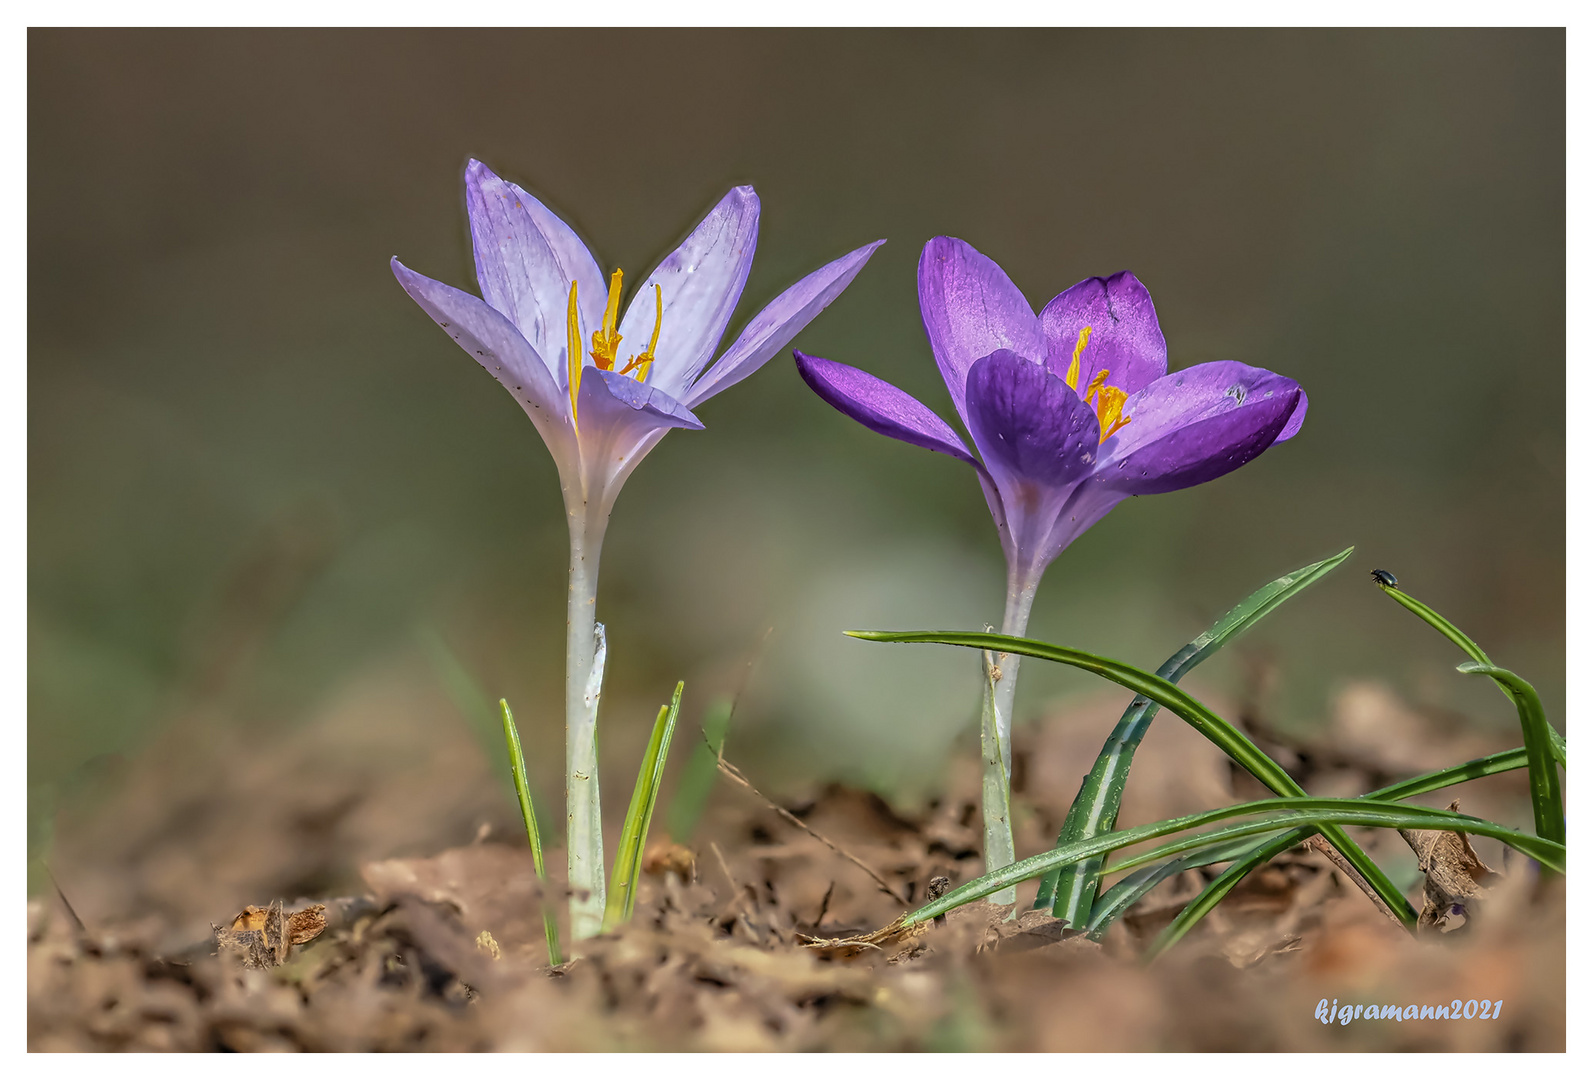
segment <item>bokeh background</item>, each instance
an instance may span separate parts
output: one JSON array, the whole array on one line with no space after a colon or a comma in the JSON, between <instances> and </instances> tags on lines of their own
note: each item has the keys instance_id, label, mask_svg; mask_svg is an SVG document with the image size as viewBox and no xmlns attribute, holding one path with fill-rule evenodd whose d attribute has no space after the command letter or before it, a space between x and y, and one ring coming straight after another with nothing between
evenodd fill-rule
<instances>
[{"instance_id":1,"label":"bokeh background","mask_svg":"<svg viewBox=\"0 0 1593 1080\"><path fill-rule=\"evenodd\" d=\"M323 751L360 756L478 725L482 759L499 769L471 695L514 702L542 791L560 792L565 535L553 463L518 406L399 290L387 258L474 291L461 176L472 155L536 193L582 233L603 263L637 282L732 184L754 183L764 203L758 256L732 330L797 277L863 242L890 238L853 286L797 340L803 349L867 368L952 416L918 319L914 266L931 235L962 236L1001 264L1037 307L1082 277L1131 268L1152 290L1175 368L1230 357L1295 376L1311 394L1311 415L1299 438L1206 487L1124 503L1054 563L1038 597L1032 633L1153 666L1243 595L1277 574L1355 543L1356 559L1203 670L1204 685L1238 696L1264 662L1268 713L1280 727L1319 726L1347 682L1379 679L1404 699L1508 731L1515 720L1496 692L1454 673L1455 650L1377 592L1366 572L1384 566L1535 684L1558 719L1564 699L1565 38L1562 31L31 31L28 112L28 779L35 854L63 806L87 807L179 723L240 731L263 743L297 737L357 697L368 733ZM994 529L966 466L871 434L813 397L786 356L700 410L706 432L670 434L627 484L608 536L600 604L612 648L605 706L605 785L617 815L647 723L678 677L688 681L687 717L740 688L731 755L776 790L837 776L911 800L934 786L949 750L971 740L979 690L972 657L944 649L873 646L841 637L845 627L972 627L999 621L1003 574ZM1026 665L1018 720L1102 688L1083 674Z\"/></svg>"}]
</instances>

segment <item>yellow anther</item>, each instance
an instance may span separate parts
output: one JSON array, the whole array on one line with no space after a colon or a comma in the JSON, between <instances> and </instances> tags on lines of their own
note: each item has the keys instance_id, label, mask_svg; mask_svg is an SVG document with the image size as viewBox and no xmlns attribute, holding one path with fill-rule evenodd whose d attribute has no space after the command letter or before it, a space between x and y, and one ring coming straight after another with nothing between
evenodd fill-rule
<instances>
[{"instance_id":1,"label":"yellow anther","mask_svg":"<svg viewBox=\"0 0 1593 1080\"><path fill-rule=\"evenodd\" d=\"M568 362L568 391L570 395L572 423L576 422L577 400L583 364L580 345L579 317L577 303L577 283L572 280L570 290L567 316Z\"/></svg>"},{"instance_id":2,"label":"yellow anther","mask_svg":"<svg viewBox=\"0 0 1593 1080\"><path fill-rule=\"evenodd\" d=\"M1098 389L1096 407L1100 431L1100 441L1103 442L1131 421L1130 417L1121 414L1127 399L1127 393L1120 388L1103 384Z\"/></svg>"},{"instance_id":3,"label":"yellow anther","mask_svg":"<svg viewBox=\"0 0 1593 1080\"><path fill-rule=\"evenodd\" d=\"M597 366L604 370L612 370L621 337L617 332L617 327L623 270L616 269L611 278L606 308L602 328L593 332L591 355Z\"/></svg>"},{"instance_id":4,"label":"yellow anther","mask_svg":"<svg viewBox=\"0 0 1593 1080\"><path fill-rule=\"evenodd\" d=\"M645 382L650 366L654 359L662 322L662 298L661 285L655 284L655 296L656 310L655 323L648 348L631 359L620 373L629 375L634 370L640 369L635 377L638 382Z\"/></svg>"},{"instance_id":5,"label":"yellow anther","mask_svg":"<svg viewBox=\"0 0 1593 1080\"><path fill-rule=\"evenodd\" d=\"M1070 388L1077 389L1080 372L1080 363L1082 354L1087 344L1093 328L1087 325L1080 331L1069 368L1065 380Z\"/></svg>"},{"instance_id":6,"label":"yellow anther","mask_svg":"<svg viewBox=\"0 0 1593 1080\"><path fill-rule=\"evenodd\" d=\"M1102 369L1095 374L1082 396L1083 400L1088 403L1093 395L1097 394L1105 385L1110 373L1109 369Z\"/></svg>"}]
</instances>

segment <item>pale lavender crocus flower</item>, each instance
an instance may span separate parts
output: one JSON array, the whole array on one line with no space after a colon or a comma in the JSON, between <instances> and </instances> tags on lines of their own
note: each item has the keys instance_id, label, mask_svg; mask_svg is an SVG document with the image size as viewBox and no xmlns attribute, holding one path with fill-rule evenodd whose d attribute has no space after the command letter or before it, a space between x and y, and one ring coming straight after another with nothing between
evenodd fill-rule
<instances>
[{"instance_id":1,"label":"pale lavender crocus flower","mask_svg":"<svg viewBox=\"0 0 1593 1080\"><path fill-rule=\"evenodd\" d=\"M455 341L511 392L541 434L557 465L571 537L566 694L567 738L567 841L573 936L596 934L606 905L595 728L605 649L595 607L600 547L619 488L640 460L672 428L703 428L691 409L759 369L847 287L881 241L860 248L802 278L753 317L733 344L710 366L748 277L756 244L760 204L751 186L733 188L642 284L621 316L621 270L607 276L574 231L529 193L472 159L465 173L466 200L481 298L415 273L393 258L392 269L404 289Z\"/></svg>"},{"instance_id":2,"label":"pale lavender crocus flower","mask_svg":"<svg viewBox=\"0 0 1593 1080\"><path fill-rule=\"evenodd\" d=\"M944 420L908 394L857 368L796 352L801 376L826 402L879 433L954 457L973 466L1000 535L1009 573L1002 633L1022 637L1043 571L1062 550L1128 496L1169 492L1209 481L1234 470L1301 429L1308 399L1294 380L1231 360L1200 364L1168 374L1166 346L1149 293L1130 272L1083 280L1054 298L1038 316L1001 267L961 240L939 236L925 246L918 272L921 315L940 372L978 456ZM993 711L1005 776L1010 775L1010 731L1019 657L1004 654L995 660L986 708ZM1010 840L991 835L992 817L1004 818L1004 790L1000 806L986 798L987 870L1011 861Z\"/></svg>"}]
</instances>

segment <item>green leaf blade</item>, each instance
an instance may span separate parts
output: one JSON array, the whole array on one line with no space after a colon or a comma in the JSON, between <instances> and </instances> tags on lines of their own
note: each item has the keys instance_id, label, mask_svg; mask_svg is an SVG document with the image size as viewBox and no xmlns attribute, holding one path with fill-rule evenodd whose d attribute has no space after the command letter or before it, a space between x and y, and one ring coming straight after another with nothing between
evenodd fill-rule
<instances>
[{"instance_id":1,"label":"green leaf blade","mask_svg":"<svg viewBox=\"0 0 1593 1080\"><path fill-rule=\"evenodd\" d=\"M906 916L905 925L914 925L1006 887L1040 876L1052 867L1239 816L1259 816L1259 820L1237 824L1174 841L1115 865L1110 871L1125 870L1174 855L1258 833L1305 828L1320 830L1351 825L1382 828L1435 829L1496 838L1563 874L1566 846L1492 822L1458 813L1376 800L1291 797L1254 801L1113 832L1041 853L960 886Z\"/></svg>"},{"instance_id":2,"label":"green leaf blade","mask_svg":"<svg viewBox=\"0 0 1593 1080\"><path fill-rule=\"evenodd\" d=\"M1501 687L1517 706L1528 760L1528 776L1536 829L1539 836L1562 843L1566 840L1563 801L1556 761L1553 731L1536 690L1530 683L1513 672L1490 664L1466 663L1456 669L1463 673L1485 675Z\"/></svg>"},{"instance_id":3,"label":"green leaf blade","mask_svg":"<svg viewBox=\"0 0 1593 1080\"><path fill-rule=\"evenodd\" d=\"M502 726L510 761L511 777L526 830L536 875L545 893L547 878L539 826L527 778L522 745L507 699L499 699ZM563 963L557 925L552 909L544 898L538 900L542 915L550 965L556 967Z\"/></svg>"},{"instance_id":4,"label":"green leaf blade","mask_svg":"<svg viewBox=\"0 0 1593 1080\"><path fill-rule=\"evenodd\" d=\"M1006 635L961 631L846 631L850 636L881 642L945 644L1019 654L1058 662L1093 672L1163 706L1189 724L1271 790L1285 797L1304 796L1304 790L1277 764L1240 731L1168 680L1115 660L1073 648ZM1323 836L1338 849L1408 927L1414 930L1417 914L1386 874L1335 822L1322 828ZM1052 864L1059 867L1074 859Z\"/></svg>"},{"instance_id":5,"label":"green leaf blade","mask_svg":"<svg viewBox=\"0 0 1593 1080\"><path fill-rule=\"evenodd\" d=\"M630 918L634 911L636 888L641 874L641 862L647 836L658 798L669 748L679 712L684 683L678 682L670 703L660 708L638 773L635 787L622 830L607 897L603 925L605 933Z\"/></svg>"},{"instance_id":6,"label":"green leaf blade","mask_svg":"<svg viewBox=\"0 0 1593 1080\"><path fill-rule=\"evenodd\" d=\"M1111 830L1115 824L1135 753L1159 707L1144 695L1135 697L1104 744L1074 800L1057 839L1058 845ZM1171 657L1158 670L1156 675L1174 684L1195 667L1300 592L1338 568L1355 551L1352 546L1331 557L1290 572L1256 590ZM1100 859L1091 859L1067 866L1041 880L1034 908L1050 907L1054 916L1076 927L1093 920L1092 911L1098 890Z\"/></svg>"}]
</instances>

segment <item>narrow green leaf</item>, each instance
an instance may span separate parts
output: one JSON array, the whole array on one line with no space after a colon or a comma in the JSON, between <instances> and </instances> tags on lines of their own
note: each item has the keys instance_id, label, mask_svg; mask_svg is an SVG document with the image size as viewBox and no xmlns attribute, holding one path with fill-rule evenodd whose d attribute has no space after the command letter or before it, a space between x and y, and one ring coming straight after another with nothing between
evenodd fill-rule
<instances>
[{"instance_id":1,"label":"narrow green leaf","mask_svg":"<svg viewBox=\"0 0 1593 1080\"><path fill-rule=\"evenodd\" d=\"M1396 586L1388 586L1379 581L1376 585L1388 596L1409 610L1449 639L1477 663L1490 666L1492 662L1479 646L1444 617L1428 606L1412 597Z\"/></svg>"},{"instance_id":2,"label":"narrow green leaf","mask_svg":"<svg viewBox=\"0 0 1593 1080\"><path fill-rule=\"evenodd\" d=\"M706 741L698 740L677 781L677 788L666 815L669 836L677 843L688 844L705 809L719 772L717 761L723 750L734 708L734 698L722 697L711 704L705 714L702 729Z\"/></svg>"},{"instance_id":3,"label":"narrow green leaf","mask_svg":"<svg viewBox=\"0 0 1593 1080\"><path fill-rule=\"evenodd\" d=\"M1184 871L1231 860L1243 856L1255 846L1254 841L1247 837L1217 844L1194 853L1171 859L1157 865L1143 867L1126 876L1106 891L1094 905L1086 927L1090 940L1099 941L1113 923L1135 903L1163 881Z\"/></svg>"},{"instance_id":4,"label":"narrow green leaf","mask_svg":"<svg viewBox=\"0 0 1593 1080\"><path fill-rule=\"evenodd\" d=\"M1554 732L1548 721L1540 698L1531 684L1511 671L1488 664L1471 662L1459 665L1461 673L1487 675L1512 698L1517 707L1528 758L1528 777L1538 835L1561 843L1565 842L1565 822L1562 796L1552 737Z\"/></svg>"},{"instance_id":5,"label":"narrow green leaf","mask_svg":"<svg viewBox=\"0 0 1593 1080\"><path fill-rule=\"evenodd\" d=\"M509 706L505 698L499 700L503 732L507 745L512 780L527 833L535 871L545 894L547 879L539 827L527 778L521 741ZM550 965L556 967L563 963L557 926L552 909L544 897L539 900L543 921Z\"/></svg>"},{"instance_id":6,"label":"narrow green leaf","mask_svg":"<svg viewBox=\"0 0 1593 1080\"><path fill-rule=\"evenodd\" d=\"M1234 817L1261 814L1257 821L1237 824L1174 841L1115 865L1108 872L1128 869L1246 835L1307 827L1322 830L1347 824L1383 828L1440 829L1496 838L1563 874L1566 846L1482 819L1452 812L1375 800L1291 797L1254 801L1113 832L1044 852L959 886L907 916L904 925L913 925L999 890L1039 876L1055 866Z\"/></svg>"},{"instance_id":7,"label":"narrow green leaf","mask_svg":"<svg viewBox=\"0 0 1593 1080\"><path fill-rule=\"evenodd\" d=\"M1236 858L1235 862L1190 902L1161 934L1148 952L1148 958L1153 958L1174 944L1211 910L1249 873L1278 855L1305 841L1318 830L1312 828L1292 830L1281 836L1265 840ZM1369 793L1361 798L1391 801L1405 799L1472 779L1527 767L1528 758L1525 748L1516 748L1408 779Z\"/></svg>"},{"instance_id":8,"label":"narrow green leaf","mask_svg":"<svg viewBox=\"0 0 1593 1080\"><path fill-rule=\"evenodd\" d=\"M1157 937L1146 952L1145 960L1153 960L1182 938L1202 918L1207 914L1248 874L1277 856L1301 843L1317 830L1299 829L1266 839L1243 854L1201 891Z\"/></svg>"},{"instance_id":9,"label":"narrow green leaf","mask_svg":"<svg viewBox=\"0 0 1593 1080\"><path fill-rule=\"evenodd\" d=\"M1008 652L1050 660L1091 671L1157 703L1183 719L1274 792L1284 796L1302 796L1306 793L1283 769L1235 727L1169 681L1126 664L1077 649L1005 635L959 631L847 631L853 637L884 642L937 643ZM1323 827L1323 836L1337 848L1408 927L1414 930L1417 913L1385 873L1335 822ZM1048 865L1060 867L1073 860L1060 860Z\"/></svg>"},{"instance_id":10,"label":"narrow green leaf","mask_svg":"<svg viewBox=\"0 0 1593 1080\"><path fill-rule=\"evenodd\" d=\"M678 682L670 703L660 708L639 770L635 787L622 830L607 897L603 926L605 933L630 918L634 910L636 888L640 876L642 855L661 785L671 739L679 712L684 683Z\"/></svg>"},{"instance_id":11,"label":"narrow green leaf","mask_svg":"<svg viewBox=\"0 0 1593 1080\"><path fill-rule=\"evenodd\" d=\"M1548 721L1535 688L1513 672L1497 667L1478 645L1443 616L1397 587L1386 585L1379 581L1377 586L1388 596L1436 629L1468 655L1472 660L1456 669L1464 673L1488 675L1516 707L1522 727L1525 746L1529 755L1529 784L1538 834L1547 838L1564 840L1564 813L1559 781L1554 762L1564 763L1564 745Z\"/></svg>"},{"instance_id":12,"label":"narrow green leaf","mask_svg":"<svg viewBox=\"0 0 1593 1080\"><path fill-rule=\"evenodd\" d=\"M1057 840L1058 845L1113 829L1134 755L1159 707L1146 697L1136 695L1106 741L1069 810ZM1167 660L1156 673L1175 685L1184 675L1285 602L1341 565L1354 551L1353 545L1336 555L1286 574L1257 590ZM1037 909L1051 907L1053 915L1076 927L1094 921L1092 911L1098 889L1099 858L1068 865L1043 879L1033 906Z\"/></svg>"}]
</instances>

